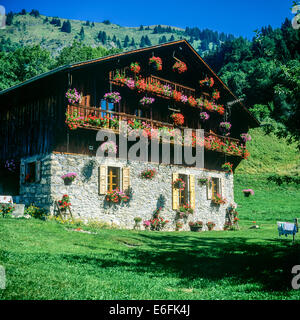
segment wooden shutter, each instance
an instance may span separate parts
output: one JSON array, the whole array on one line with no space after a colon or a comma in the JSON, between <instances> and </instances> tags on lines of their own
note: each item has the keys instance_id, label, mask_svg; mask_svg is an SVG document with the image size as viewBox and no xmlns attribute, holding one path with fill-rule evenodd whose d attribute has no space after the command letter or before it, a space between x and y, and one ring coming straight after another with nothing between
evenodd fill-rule
<instances>
[{"instance_id":1,"label":"wooden shutter","mask_svg":"<svg viewBox=\"0 0 300 320\"><path fill-rule=\"evenodd\" d=\"M193 175L189 175L189 202L192 209L195 209L195 176Z\"/></svg>"},{"instance_id":2,"label":"wooden shutter","mask_svg":"<svg viewBox=\"0 0 300 320\"><path fill-rule=\"evenodd\" d=\"M26 166L26 165L25 163L21 163L20 168L20 181L21 183L25 183Z\"/></svg>"},{"instance_id":3,"label":"wooden shutter","mask_svg":"<svg viewBox=\"0 0 300 320\"><path fill-rule=\"evenodd\" d=\"M36 183L40 182L41 176L41 161L36 161L35 172L35 182L38 182Z\"/></svg>"},{"instance_id":4,"label":"wooden shutter","mask_svg":"<svg viewBox=\"0 0 300 320\"><path fill-rule=\"evenodd\" d=\"M105 166L100 166L99 169L99 194L106 194L107 190L107 167Z\"/></svg>"},{"instance_id":5,"label":"wooden shutter","mask_svg":"<svg viewBox=\"0 0 300 320\"><path fill-rule=\"evenodd\" d=\"M212 179L210 176L207 181L207 188L206 186L207 190L207 199L210 200L212 199Z\"/></svg>"},{"instance_id":6,"label":"wooden shutter","mask_svg":"<svg viewBox=\"0 0 300 320\"><path fill-rule=\"evenodd\" d=\"M179 209L179 189L174 188L173 183L172 184L172 206L173 210L175 210ZM173 173L172 176L172 182L174 182L177 178L178 180L178 175L177 173Z\"/></svg>"},{"instance_id":7,"label":"wooden shutter","mask_svg":"<svg viewBox=\"0 0 300 320\"><path fill-rule=\"evenodd\" d=\"M128 167L124 167L122 170L122 187L123 191L128 190L128 189L130 186L130 168Z\"/></svg>"},{"instance_id":8,"label":"wooden shutter","mask_svg":"<svg viewBox=\"0 0 300 320\"><path fill-rule=\"evenodd\" d=\"M220 178L219 181L219 189L220 193L224 198L225 194L225 182L223 178Z\"/></svg>"}]
</instances>

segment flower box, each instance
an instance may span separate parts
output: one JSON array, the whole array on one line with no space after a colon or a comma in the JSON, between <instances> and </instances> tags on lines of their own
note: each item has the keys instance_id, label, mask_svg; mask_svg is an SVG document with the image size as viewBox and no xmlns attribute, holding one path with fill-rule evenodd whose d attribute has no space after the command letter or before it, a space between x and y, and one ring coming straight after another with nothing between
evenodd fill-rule
<instances>
[{"instance_id":1,"label":"flower box","mask_svg":"<svg viewBox=\"0 0 300 320\"><path fill-rule=\"evenodd\" d=\"M203 226L203 222L201 221L197 221L195 222L191 222L189 223L190 229L193 232L198 232L202 231Z\"/></svg>"},{"instance_id":2,"label":"flower box","mask_svg":"<svg viewBox=\"0 0 300 320\"><path fill-rule=\"evenodd\" d=\"M211 222L207 222L206 225L207 226L209 231L213 230L216 225L214 224L216 223Z\"/></svg>"},{"instance_id":3,"label":"flower box","mask_svg":"<svg viewBox=\"0 0 300 320\"><path fill-rule=\"evenodd\" d=\"M120 204L124 202L128 202L129 198L130 197L123 192L116 189L108 192L107 193L105 197L105 201L112 204Z\"/></svg>"}]
</instances>

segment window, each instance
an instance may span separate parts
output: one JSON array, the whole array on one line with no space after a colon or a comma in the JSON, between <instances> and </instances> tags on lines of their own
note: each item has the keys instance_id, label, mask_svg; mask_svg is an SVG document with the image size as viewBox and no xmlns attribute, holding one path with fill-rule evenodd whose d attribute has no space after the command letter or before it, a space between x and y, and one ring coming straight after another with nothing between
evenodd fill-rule
<instances>
[{"instance_id":1,"label":"window","mask_svg":"<svg viewBox=\"0 0 300 320\"><path fill-rule=\"evenodd\" d=\"M192 174L190 175L174 173L172 175L172 206L173 210L178 210L180 206L181 206L188 203L191 207L193 209L195 209L195 176ZM185 188L184 190L180 190L174 186L174 182L178 179L182 179L183 180L185 184Z\"/></svg>"},{"instance_id":2,"label":"window","mask_svg":"<svg viewBox=\"0 0 300 320\"><path fill-rule=\"evenodd\" d=\"M107 176L107 190L110 191L117 189L121 190L120 189L120 168L116 167L108 167Z\"/></svg>"},{"instance_id":3,"label":"window","mask_svg":"<svg viewBox=\"0 0 300 320\"><path fill-rule=\"evenodd\" d=\"M107 166L103 165L99 167L99 194L102 195L117 188L120 190L125 191L129 189L130 187L130 171L129 167L123 167L123 168Z\"/></svg>"},{"instance_id":4,"label":"window","mask_svg":"<svg viewBox=\"0 0 300 320\"><path fill-rule=\"evenodd\" d=\"M112 111L116 111L114 103L111 103L103 99L102 98L100 105L101 109L103 110ZM106 114L107 113L102 113L103 118Z\"/></svg>"},{"instance_id":5,"label":"window","mask_svg":"<svg viewBox=\"0 0 300 320\"><path fill-rule=\"evenodd\" d=\"M179 205L181 206L187 203L189 203L189 186L188 175L179 174L179 178L183 180L185 183L185 189L183 190L179 190Z\"/></svg>"},{"instance_id":6,"label":"window","mask_svg":"<svg viewBox=\"0 0 300 320\"><path fill-rule=\"evenodd\" d=\"M35 161L33 162L22 163L21 165L21 169L20 171L21 175L21 179L22 183L36 183L40 181L40 170L41 162L39 161Z\"/></svg>"},{"instance_id":7,"label":"window","mask_svg":"<svg viewBox=\"0 0 300 320\"><path fill-rule=\"evenodd\" d=\"M211 181L212 196L213 200L217 194L221 194L220 185L220 178L212 178Z\"/></svg>"}]
</instances>

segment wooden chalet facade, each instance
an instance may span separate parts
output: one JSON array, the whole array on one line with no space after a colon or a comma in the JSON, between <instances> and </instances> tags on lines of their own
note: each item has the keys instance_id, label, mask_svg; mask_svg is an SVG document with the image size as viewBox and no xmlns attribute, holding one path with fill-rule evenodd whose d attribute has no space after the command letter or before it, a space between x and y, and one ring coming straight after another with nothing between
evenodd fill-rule
<instances>
[{"instance_id":1,"label":"wooden chalet facade","mask_svg":"<svg viewBox=\"0 0 300 320\"><path fill-rule=\"evenodd\" d=\"M150 219L153 211L158 206L165 205L165 215L175 223L172 214L185 202L191 204L195 212L193 218L200 220L213 220L215 213L217 225L221 229L225 218L226 205L216 208L210 204L215 192L226 194L227 203L233 202L233 177L225 174L222 165L227 162L233 163L233 170L243 158L247 158L247 151L240 135L259 125L257 121L195 51L185 40L182 40L61 67L36 77L16 86L0 92L0 134L1 138L0 153L1 168L0 175L0 194L18 195L21 203L29 204L33 203L54 212L54 201L60 199L64 193L69 195L74 213L84 218L100 219L127 227L132 227L134 217L140 216L144 219ZM142 128L153 128L171 132L175 127L171 117L174 112L184 115L184 124L175 128L203 129L205 138L204 168L200 169L191 166L174 164L152 163L150 157L146 163L134 163L118 157L113 160L108 158L100 159L96 158L96 151L103 141L96 141L97 130L104 128L118 133L118 124L120 120L137 124ZM110 206L105 203L105 194L114 187L124 190L130 187L133 193L132 198L126 205ZM71 88L75 88L83 95L80 104L69 102L65 93ZM151 168L157 171L157 177L147 183L139 177L143 168L147 169ZM186 196L172 187L172 181L179 177L186 179ZM75 171L78 176L70 187L65 185L60 175ZM122 99L117 103L111 103L103 98L106 92L118 92ZM160 57L163 67L159 71L149 63L149 58ZM232 126L229 135L220 130L220 122L230 122ZM181 73L173 69L175 62L184 62L188 69ZM139 101L145 96L156 99L150 106L142 106ZM136 61L140 68L139 73L134 73L129 66ZM207 178L211 183L202 186L196 182L202 177ZM150 191L146 188L156 189L156 193L151 195L151 200L146 199ZM209 120L200 119L200 113L205 118L205 113L209 115ZM13 170L7 166L8 161L13 161ZM145 200L149 207L144 207Z\"/></svg>"}]
</instances>

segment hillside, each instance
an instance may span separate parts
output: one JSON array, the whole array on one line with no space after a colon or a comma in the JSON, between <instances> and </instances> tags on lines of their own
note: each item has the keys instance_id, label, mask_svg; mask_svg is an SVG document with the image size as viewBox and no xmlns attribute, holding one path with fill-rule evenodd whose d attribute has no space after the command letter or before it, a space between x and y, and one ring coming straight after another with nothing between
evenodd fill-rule
<instances>
[{"instance_id":1,"label":"hillside","mask_svg":"<svg viewBox=\"0 0 300 320\"><path fill-rule=\"evenodd\" d=\"M231 35L227 35L206 29L201 31L197 28L190 28L182 29L174 27L160 25L133 27L125 27L110 23L108 20L100 23L87 21L71 20L60 18L47 17L39 14L34 15L29 13L23 14L10 13L10 17L6 29L0 31L0 50L12 50L17 47L40 44L44 48L50 50L54 56L58 54L62 48L72 44L74 40L81 41L88 46L96 47L101 45L107 48L119 48L123 50L130 50L145 46L156 45L163 42L182 39L186 39L202 54L218 46L226 40L235 38ZM63 25L70 22L70 30ZM66 32L62 32L63 27Z\"/></svg>"}]
</instances>

